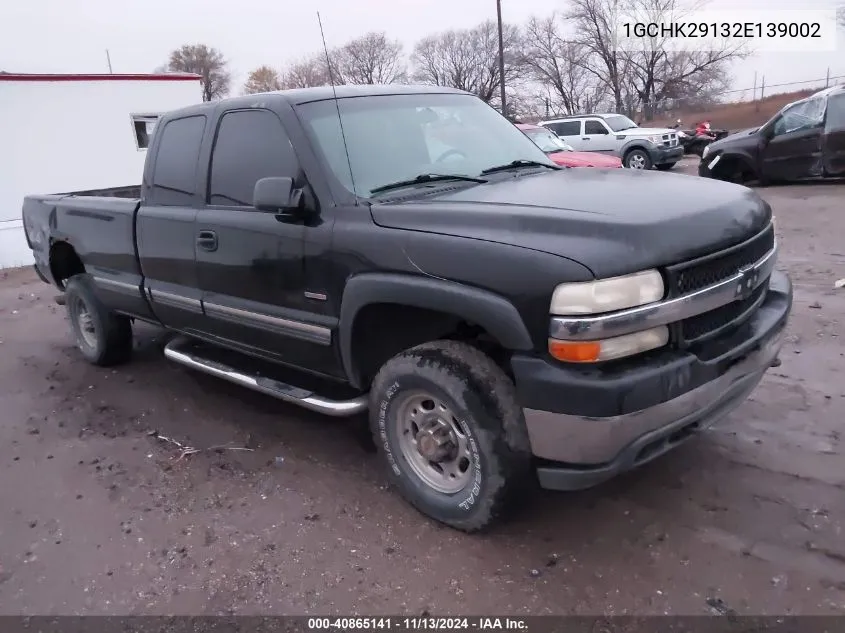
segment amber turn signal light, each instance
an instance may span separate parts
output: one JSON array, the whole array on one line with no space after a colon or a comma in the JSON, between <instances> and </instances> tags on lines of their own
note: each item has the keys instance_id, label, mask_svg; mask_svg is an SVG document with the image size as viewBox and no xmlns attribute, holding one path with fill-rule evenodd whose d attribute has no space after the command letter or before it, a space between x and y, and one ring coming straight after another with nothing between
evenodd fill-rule
<instances>
[{"instance_id":1,"label":"amber turn signal light","mask_svg":"<svg viewBox=\"0 0 845 633\"><path fill-rule=\"evenodd\" d=\"M551 356L558 360L566 362L583 362L581 363L595 362L599 359L601 351L601 344L596 341L569 341L550 339L548 343L548 349Z\"/></svg>"}]
</instances>

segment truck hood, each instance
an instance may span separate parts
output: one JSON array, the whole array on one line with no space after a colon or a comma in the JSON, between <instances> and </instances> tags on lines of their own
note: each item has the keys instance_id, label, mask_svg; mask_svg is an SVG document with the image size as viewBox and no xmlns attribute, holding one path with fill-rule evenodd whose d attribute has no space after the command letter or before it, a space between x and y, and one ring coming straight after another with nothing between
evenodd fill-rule
<instances>
[{"instance_id":1,"label":"truck hood","mask_svg":"<svg viewBox=\"0 0 845 633\"><path fill-rule=\"evenodd\" d=\"M767 225L771 216L771 207L749 188L718 181L658 172L618 169L572 169L521 176L400 201L377 203L371 207L372 218L378 226L405 231L447 235L512 245L560 256L582 263L600 278L624 274L683 261L737 244Z\"/></svg>"},{"instance_id":2,"label":"truck hood","mask_svg":"<svg viewBox=\"0 0 845 633\"><path fill-rule=\"evenodd\" d=\"M710 144L710 153L717 151L721 151L728 148L747 147L756 146L758 141L757 134L760 128L751 128L729 135Z\"/></svg>"},{"instance_id":3,"label":"truck hood","mask_svg":"<svg viewBox=\"0 0 845 633\"><path fill-rule=\"evenodd\" d=\"M677 130L665 128L645 128L637 127L617 132L614 134L629 137L650 136L668 134L677 132Z\"/></svg>"}]
</instances>

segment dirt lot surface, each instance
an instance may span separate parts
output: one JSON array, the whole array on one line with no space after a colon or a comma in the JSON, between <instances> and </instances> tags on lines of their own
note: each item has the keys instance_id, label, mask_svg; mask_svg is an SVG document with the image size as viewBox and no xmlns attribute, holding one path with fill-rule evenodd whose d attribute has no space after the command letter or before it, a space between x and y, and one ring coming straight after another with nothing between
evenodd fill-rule
<instances>
[{"instance_id":1,"label":"dirt lot surface","mask_svg":"<svg viewBox=\"0 0 845 633\"><path fill-rule=\"evenodd\" d=\"M593 490L576 494L537 492L521 515L489 535L467 536L429 522L384 488L380 468L346 423L321 417L167 363L162 357L160 332L138 327L138 353L133 363L112 371L85 364L73 347L62 307L53 304L54 291L28 271L0 272L0 611L5 614L421 614L570 614L845 613L845 467L841 439L845 417L841 316L845 311L845 289L834 290L834 281L845 276L845 184L774 187L759 191L774 207L782 247L781 266L790 271L796 286L795 309L780 367L771 370L755 393L723 426L634 473ZM180 448L148 434L152 430L197 449L225 445L255 451L204 451L180 458Z\"/></svg>"}]
</instances>

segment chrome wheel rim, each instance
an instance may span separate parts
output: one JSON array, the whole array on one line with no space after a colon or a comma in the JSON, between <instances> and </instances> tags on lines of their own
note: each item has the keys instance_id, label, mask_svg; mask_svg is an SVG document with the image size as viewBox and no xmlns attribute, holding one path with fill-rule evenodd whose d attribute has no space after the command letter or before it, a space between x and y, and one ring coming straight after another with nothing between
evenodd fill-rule
<instances>
[{"instance_id":1,"label":"chrome wheel rim","mask_svg":"<svg viewBox=\"0 0 845 633\"><path fill-rule=\"evenodd\" d=\"M443 400L423 391L414 391L404 396L398 406L395 421L400 451L413 472L428 486L441 493L452 494L459 492L470 482L474 468L470 455L466 430L447 404Z\"/></svg>"},{"instance_id":2,"label":"chrome wheel rim","mask_svg":"<svg viewBox=\"0 0 845 633\"><path fill-rule=\"evenodd\" d=\"M629 158L629 168L636 169L644 169L645 165L645 159L642 155L636 154Z\"/></svg>"},{"instance_id":3,"label":"chrome wheel rim","mask_svg":"<svg viewBox=\"0 0 845 633\"><path fill-rule=\"evenodd\" d=\"M81 338L81 342L90 347L96 347L96 330L94 321L88 308L80 298L76 298L73 302L73 314L77 324L77 329Z\"/></svg>"}]
</instances>

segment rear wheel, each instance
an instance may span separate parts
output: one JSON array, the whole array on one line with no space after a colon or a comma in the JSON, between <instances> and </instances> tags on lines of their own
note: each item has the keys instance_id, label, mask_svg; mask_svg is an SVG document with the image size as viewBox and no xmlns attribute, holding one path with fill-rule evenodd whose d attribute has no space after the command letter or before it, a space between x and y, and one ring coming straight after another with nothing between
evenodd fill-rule
<instances>
[{"instance_id":1,"label":"rear wheel","mask_svg":"<svg viewBox=\"0 0 845 633\"><path fill-rule=\"evenodd\" d=\"M108 366L125 362L131 357L133 345L131 322L128 317L116 314L107 309L96 295L90 276L86 274L77 274L67 281L65 293L65 305L77 346L85 358L94 365Z\"/></svg>"},{"instance_id":2,"label":"rear wheel","mask_svg":"<svg viewBox=\"0 0 845 633\"><path fill-rule=\"evenodd\" d=\"M642 170L647 170L652 168L652 164L651 159L647 152L641 149L633 149L626 154L623 161L626 168Z\"/></svg>"},{"instance_id":3,"label":"rear wheel","mask_svg":"<svg viewBox=\"0 0 845 633\"><path fill-rule=\"evenodd\" d=\"M391 482L408 502L429 517L463 531L472 532L486 528L512 508L531 479L531 454L522 411L517 403L513 383L488 356L466 344L450 341L437 341L412 348L387 361L374 380L370 394L371 429Z\"/></svg>"}]
</instances>

